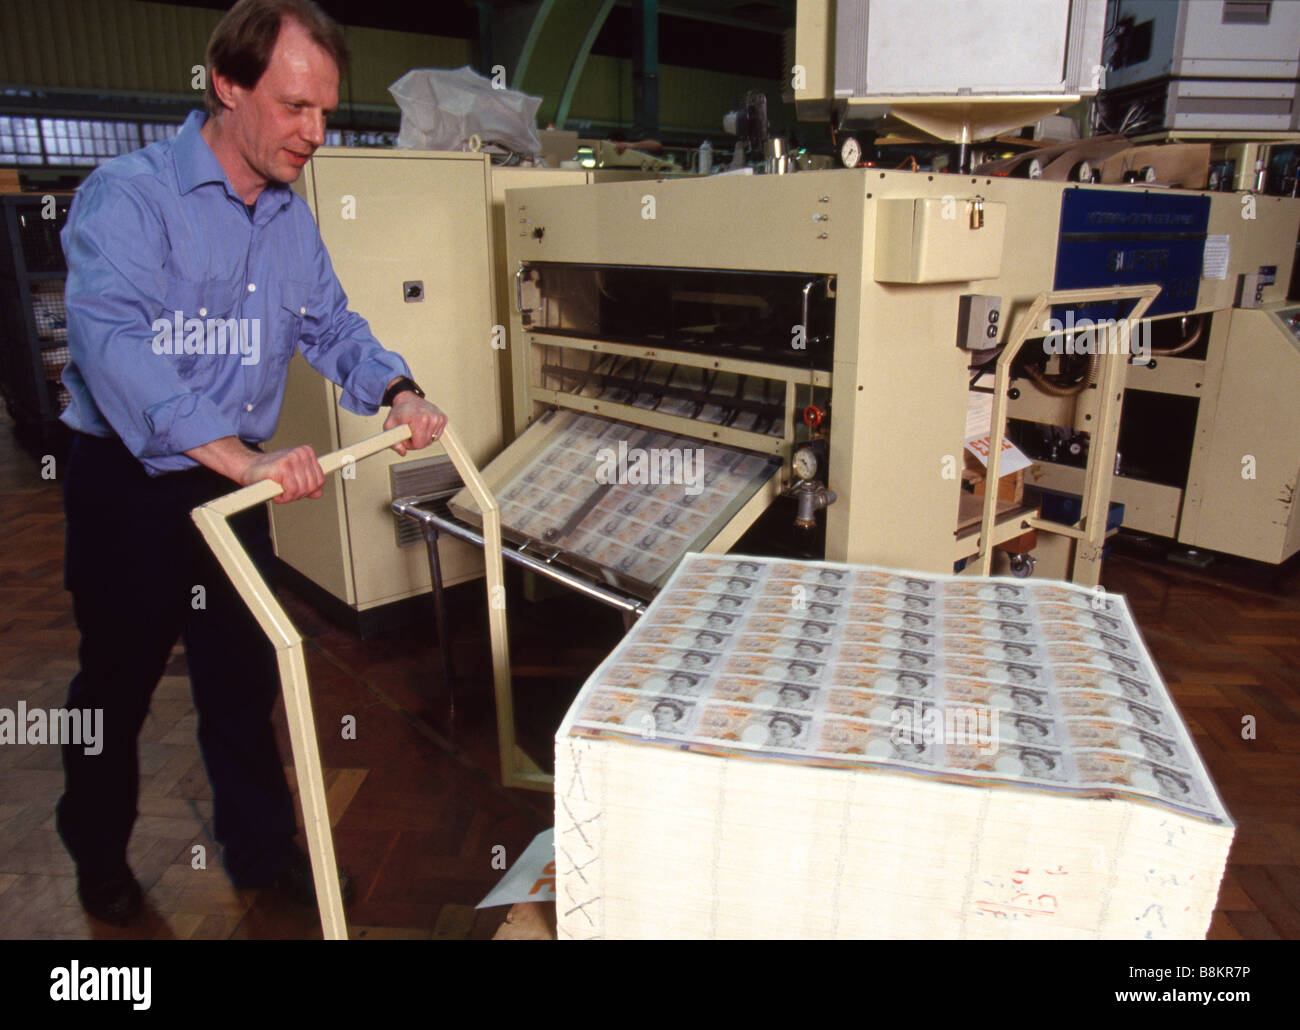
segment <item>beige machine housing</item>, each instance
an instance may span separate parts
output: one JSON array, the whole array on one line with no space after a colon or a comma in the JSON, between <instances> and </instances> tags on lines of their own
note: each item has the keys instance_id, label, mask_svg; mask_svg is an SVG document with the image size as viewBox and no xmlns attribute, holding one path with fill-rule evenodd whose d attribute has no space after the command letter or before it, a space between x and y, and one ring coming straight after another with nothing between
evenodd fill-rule
<instances>
[{"instance_id":1,"label":"beige machine housing","mask_svg":"<svg viewBox=\"0 0 1300 1030\"><path fill-rule=\"evenodd\" d=\"M828 486L838 497L826 510L825 558L944 573L982 549L959 478L969 386L969 353L957 345L960 297L991 294L1002 301L997 343L1009 339L1036 298L1053 289L1063 190L1079 187L1041 181L859 169L778 176L732 177L512 191L507 199L508 259L519 276L511 327L516 432L550 407L579 410L783 457L783 472L766 497L791 484L791 451L808 435L796 416L811 396L830 411ZM1230 238L1225 278L1200 281L1195 311L1215 314L1205 359L1163 358L1150 368L1127 368L1128 383L1195 396L1201 402L1189 482L1177 489L1116 477L1113 498L1128 505L1128 524L1231 550L1255 549L1260 529L1288 519L1300 447L1293 423L1280 433L1268 428L1280 411L1260 409L1267 389L1283 390L1300 368L1294 341L1266 311L1232 310L1238 279L1262 265L1276 265L1276 282L1261 289L1265 310L1282 304L1300 222L1300 203L1256 196L1256 217L1244 220L1242 197L1212 194L1208 233ZM828 371L741 360L718 353L606 338L590 332L592 298L564 287L547 293L547 265L801 273L835 292L833 360ZM543 370L566 364L578 369L593 354L611 354L770 378L786 397L780 434L755 433L580 395ZM1007 416L1102 434L1116 431L1123 373L1113 399L1091 387L1076 397L1046 396L1026 378L1015 379ZM1230 455L1269 455L1245 490L1246 507L1212 497ZM1037 464L1030 480L1082 494L1083 470ZM1010 505L998 514L991 545L1017 537L1032 523L1032 512ZM1064 576L1072 559L1056 540L1039 574ZM1271 560L1282 558L1296 531L1282 527ZM1096 583L1100 552L1088 555L1089 573L1075 578ZM739 532L733 530L709 550L729 547ZM1023 326L1031 337L1043 335L1044 327Z\"/></svg>"},{"instance_id":2,"label":"beige machine housing","mask_svg":"<svg viewBox=\"0 0 1300 1030\"><path fill-rule=\"evenodd\" d=\"M493 347L493 326L497 324L491 275L492 237L492 183L486 155L322 148L309 163L297 188L310 204L351 308L366 317L379 342L404 356L416 380L448 415L473 461L484 464L500 447L502 436L498 365L502 351ZM357 614L428 591L431 583L424 546L399 546L389 505L393 495L389 466L415 467L443 457L441 445L402 458L390 451L326 481L322 499L271 507L277 557ZM379 433L388 412L362 418L339 406L340 388L325 380L298 355L292 360L280 422L270 448L308 443L319 453L332 452ZM482 575L482 552L450 539L439 543L444 580L449 585ZM421 282L420 300L407 299L407 283Z\"/></svg>"}]
</instances>

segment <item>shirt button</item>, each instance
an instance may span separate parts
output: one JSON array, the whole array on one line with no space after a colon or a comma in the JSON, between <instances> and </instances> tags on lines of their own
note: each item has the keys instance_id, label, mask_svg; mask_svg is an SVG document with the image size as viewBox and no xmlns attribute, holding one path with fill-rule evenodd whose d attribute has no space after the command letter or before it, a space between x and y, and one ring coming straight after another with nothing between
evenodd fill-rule
<instances>
[{"instance_id":1,"label":"shirt button","mask_svg":"<svg viewBox=\"0 0 1300 1030\"><path fill-rule=\"evenodd\" d=\"M306 310L305 306L301 306L303 307L300 307L300 315L305 316Z\"/></svg>"},{"instance_id":2,"label":"shirt button","mask_svg":"<svg viewBox=\"0 0 1300 1030\"><path fill-rule=\"evenodd\" d=\"M248 283L248 292L255 292L257 286L253 283Z\"/></svg>"},{"instance_id":3,"label":"shirt button","mask_svg":"<svg viewBox=\"0 0 1300 1030\"><path fill-rule=\"evenodd\" d=\"M199 317L206 317L207 313L207 309L201 307L199 310Z\"/></svg>"},{"instance_id":4,"label":"shirt button","mask_svg":"<svg viewBox=\"0 0 1300 1030\"><path fill-rule=\"evenodd\" d=\"M246 403L245 408L246 412L252 412L254 407L251 403Z\"/></svg>"}]
</instances>

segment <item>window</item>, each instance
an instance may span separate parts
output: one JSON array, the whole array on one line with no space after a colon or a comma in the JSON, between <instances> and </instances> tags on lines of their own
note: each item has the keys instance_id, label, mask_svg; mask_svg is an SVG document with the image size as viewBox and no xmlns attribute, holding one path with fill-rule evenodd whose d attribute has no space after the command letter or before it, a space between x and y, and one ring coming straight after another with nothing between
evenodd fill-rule
<instances>
[{"instance_id":1,"label":"window","mask_svg":"<svg viewBox=\"0 0 1300 1030\"><path fill-rule=\"evenodd\" d=\"M175 137L181 128L180 123L118 120L89 120L52 117L37 118L0 115L0 166L47 165L92 167L155 142ZM326 132L326 144L332 146L390 147L395 145L396 132L333 129Z\"/></svg>"}]
</instances>

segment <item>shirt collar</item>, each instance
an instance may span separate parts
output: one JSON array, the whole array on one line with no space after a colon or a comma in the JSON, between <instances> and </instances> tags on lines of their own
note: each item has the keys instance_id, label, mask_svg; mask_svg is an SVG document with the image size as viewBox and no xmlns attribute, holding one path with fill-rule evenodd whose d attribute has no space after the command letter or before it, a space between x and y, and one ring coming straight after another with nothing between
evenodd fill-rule
<instances>
[{"instance_id":1,"label":"shirt collar","mask_svg":"<svg viewBox=\"0 0 1300 1030\"><path fill-rule=\"evenodd\" d=\"M201 185L213 182L222 184L229 196L243 203L230 185L226 172L207 144L200 131L208 116L205 111L195 110L190 113L173 142L173 155L177 171L180 192L184 195ZM282 183L270 183L258 198L258 209L266 207L277 209L290 203L293 195L290 186Z\"/></svg>"}]
</instances>

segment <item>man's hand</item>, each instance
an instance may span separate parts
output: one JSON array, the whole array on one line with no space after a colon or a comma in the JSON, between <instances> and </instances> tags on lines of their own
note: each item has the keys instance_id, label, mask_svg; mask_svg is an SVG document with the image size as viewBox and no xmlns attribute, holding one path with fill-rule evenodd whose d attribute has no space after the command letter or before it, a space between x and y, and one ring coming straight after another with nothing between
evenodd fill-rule
<instances>
[{"instance_id":1,"label":"man's hand","mask_svg":"<svg viewBox=\"0 0 1300 1030\"><path fill-rule=\"evenodd\" d=\"M312 448L306 445L264 453L254 453L254 459L245 468L240 479L245 486L266 479L276 480L283 488L283 493L274 498L276 503L287 503L304 497L321 498L325 475Z\"/></svg>"},{"instance_id":2,"label":"man's hand","mask_svg":"<svg viewBox=\"0 0 1300 1030\"><path fill-rule=\"evenodd\" d=\"M275 498L276 503L285 503L304 497L320 498L325 475L311 447L304 445L263 454L248 447L233 435L215 440L185 452L190 458L243 486L265 479L274 479L285 491Z\"/></svg>"},{"instance_id":3,"label":"man's hand","mask_svg":"<svg viewBox=\"0 0 1300 1030\"><path fill-rule=\"evenodd\" d=\"M404 424L411 427L411 439L393 445L393 449L403 456L410 450L420 450L439 438L447 425L447 417L438 407L408 389L394 397L390 414L383 427L385 431Z\"/></svg>"}]
</instances>

